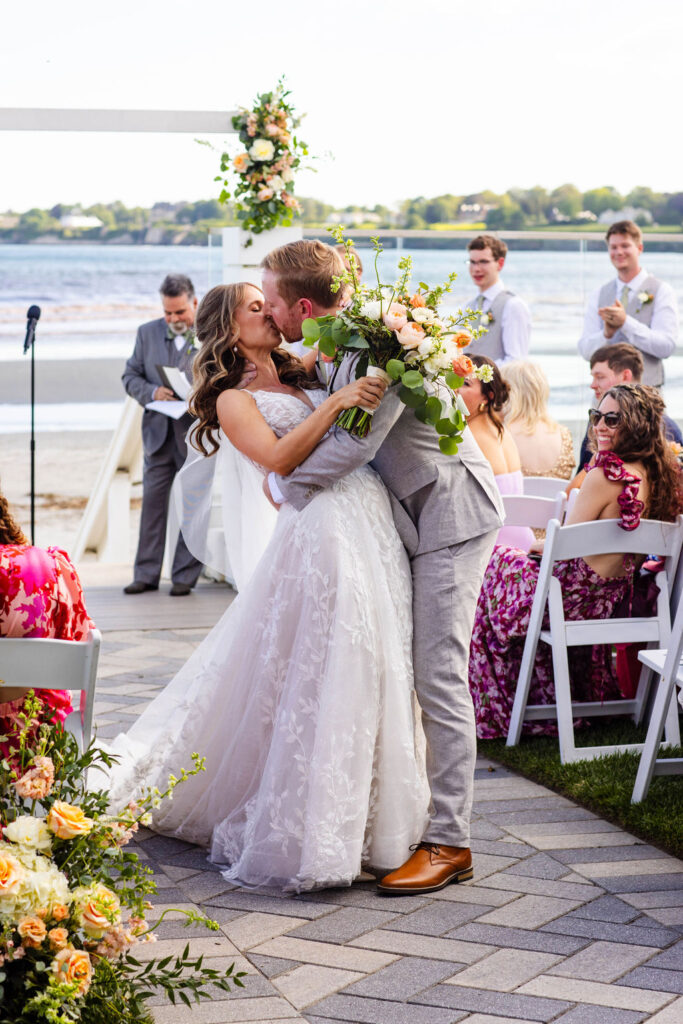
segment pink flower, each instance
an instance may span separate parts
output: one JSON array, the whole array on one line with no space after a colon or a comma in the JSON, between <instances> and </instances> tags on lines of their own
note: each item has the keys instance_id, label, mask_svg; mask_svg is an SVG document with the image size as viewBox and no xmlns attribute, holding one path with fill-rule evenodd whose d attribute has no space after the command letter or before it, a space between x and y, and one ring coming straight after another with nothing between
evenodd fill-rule
<instances>
[{"instance_id":1,"label":"pink flower","mask_svg":"<svg viewBox=\"0 0 683 1024\"><path fill-rule=\"evenodd\" d=\"M43 800L50 792L54 782L54 766L52 760L48 757L39 756L34 759L33 766L20 778L13 783L19 798L31 800Z\"/></svg>"},{"instance_id":2,"label":"pink flower","mask_svg":"<svg viewBox=\"0 0 683 1024\"><path fill-rule=\"evenodd\" d=\"M287 208L297 210L301 209L298 200L289 193L283 190L280 195L281 199Z\"/></svg>"},{"instance_id":3,"label":"pink flower","mask_svg":"<svg viewBox=\"0 0 683 1024\"><path fill-rule=\"evenodd\" d=\"M270 122L265 125L266 134L272 137L277 137L280 133L280 129L278 125L273 122Z\"/></svg>"},{"instance_id":4,"label":"pink flower","mask_svg":"<svg viewBox=\"0 0 683 1024\"><path fill-rule=\"evenodd\" d=\"M425 331L420 325L414 322L406 322L397 333L398 340L403 347L407 349L416 349L425 338ZM385 315L385 324L386 322L386 313Z\"/></svg>"},{"instance_id":5,"label":"pink flower","mask_svg":"<svg viewBox=\"0 0 683 1024\"><path fill-rule=\"evenodd\" d=\"M273 197L273 190L267 187L263 187L258 191L256 196L257 200L261 202L265 202L269 200Z\"/></svg>"},{"instance_id":6,"label":"pink flower","mask_svg":"<svg viewBox=\"0 0 683 1024\"><path fill-rule=\"evenodd\" d=\"M406 307L400 303L393 302L383 314L383 323L390 329L398 332L405 327L408 322L407 311Z\"/></svg>"},{"instance_id":7,"label":"pink flower","mask_svg":"<svg viewBox=\"0 0 683 1024\"><path fill-rule=\"evenodd\" d=\"M466 378L474 370L474 365L470 357L464 354L461 354L452 361L452 368L454 373L463 378Z\"/></svg>"}]
</instances>

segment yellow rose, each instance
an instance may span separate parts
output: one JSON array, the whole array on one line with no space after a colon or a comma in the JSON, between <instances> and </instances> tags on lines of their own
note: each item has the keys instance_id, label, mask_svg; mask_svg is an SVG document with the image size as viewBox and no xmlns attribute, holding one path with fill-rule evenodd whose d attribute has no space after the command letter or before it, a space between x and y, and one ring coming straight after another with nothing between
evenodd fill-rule
<instances>
[{"instance_id":1,"label":"yellow rose","mask_svg":"<svg viewBox=\"0 0 683 1024\"><path fill-rule=\"evenodd\" d=\"M81 809L62 801L55 801L46 819L48 826L54 834L63 839L71 839L88 834L91 830L94 824L93 820L86 817Z\"/></svg>"},{"instance_id":2,"label":"yellow rose","mask_svg":"<svg viewBox=\"0 0 683 1024\"><path fill-rule=\"evenodd\" d=\"M254 161L272 161L274 154L274 145L270 140L264 139L256 139L249 150L249 154Z\"/></svg>"},{"instance_id":3,"label":"yellow rose","mask_svg":"<svg viewBox=\"0 0 683 1024\"><path fill-rule=\"evenodd\" d=\"M0 897L12 894L16 892L25 873L24 869L17 859L10 854L0 852Z\"/></svg>"},{"instance_id":4,"label":"yellow rose","mask_svg":"<svg viewBox=\"0 0 683 1024\"><path fill-rule=\"evenodd\" d=\"M50 967L56 976L56 980L63 983L78 982L77 996L83 995L89 988L92 976L92 967L89 955L86 951L69 948L63 948L55 957Z\"/></svg>"}]
</instances>

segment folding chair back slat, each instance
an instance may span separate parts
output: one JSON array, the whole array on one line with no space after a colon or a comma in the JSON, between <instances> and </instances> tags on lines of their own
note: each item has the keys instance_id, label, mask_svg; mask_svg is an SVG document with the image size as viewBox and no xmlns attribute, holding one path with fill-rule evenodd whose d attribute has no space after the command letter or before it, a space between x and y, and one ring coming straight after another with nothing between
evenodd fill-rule
<instances>
[{"instance_id":1,"label":"folding chair back slat","mask_svg":"<svg viewBox=\"0 0 683 1024\"><path fill-rule=\"evenodd\" d=\"M81 691L84 695L80 711L73 711L64 722L65 728L75 736L81 750L85 749L91 741L93 711L98 659L101 641L101 633L95 628L84 642L64 640L36 638L17 638L5 637L0 640L0 677L5 687L40 690L45 689ZM0 686L0 700L4 688Z\"/></svg>"},{"instance_id":2,"label":"folding chair back slat","mask_svg":"<svg viewBox=\"0 0 683 1024\"><path fill-rule=\"evenodd\" d=\"M566 503L566 496L560 491L553 497L522 495L503 495L503 502L505 510L505 525L515 527L527 527L539 529L546 529L550 520L554 518L561 521Z\"/></svg>"}]
</instances>

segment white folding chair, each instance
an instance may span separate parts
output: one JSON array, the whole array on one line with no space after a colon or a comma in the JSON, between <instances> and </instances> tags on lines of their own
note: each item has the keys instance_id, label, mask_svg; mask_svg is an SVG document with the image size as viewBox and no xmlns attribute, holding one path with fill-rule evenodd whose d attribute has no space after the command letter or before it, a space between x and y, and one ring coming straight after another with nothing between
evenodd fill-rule
<instances>
[{"instance_id":1,"label":"white folding chair","mask_svg":"<svg viewBox=\"0 0 683 1024\"><path fill-rule=\"evenodd\" d=\"M639 658L644 665L659 675L659 679L647 733L640 760L631 802L639 803L646 797L653 775L674 774L683 773L683 758L657 758L668 710L672 706L676 709L676 685L683 687L683 596L678 602L677 610L672 629L670 646L666 649L652 649L639 652Z\"/></svg>"},{"instance_id":2,"label":"white folding chair","mask_svg":"<svg viewBox=\"0 0 683 1024\"><path fill-rule=\"evenodd\" d=\"M553 477L531 476L525 476L523 480L523 493L530 496L550 498L555 498L559 491L563 492L568 482L558 478Z\"/></svg>"},{"instance_id":3,"label":"white folding chair","mask_svg":"<svg viewBox=\"0 0 683 1024\"><path fill-rule=\"evenodd\" d=\"M513 706L507 741L508 747L518 744L524 720L557 719L561 763L590 759L617 751L642 749L643 744L584 747L576 748L573 727L573 716L632 715L638 723L643 713L651 676L650 670L644 665L635 698L600 702L571 702L567 647L583 645L646 642L651 647L668 646L671 631L670 588L678 563L683 542L683 515L674 523L642 520L637 530L628 532L621 529L617 520L606 520L563 527L555 519L549 524ZM651 617L638 617L565 621L560 581L551 574L555 561L618 552L638 555L656 553L664 558L664 569L655 576L659 589L656 614ZM549 644L552 649L556 704L528 705L528 698L538 641ZM666 713L667 742L681 742L675 705L670 701ZM551 629L541 629L547 601Z\"/></svg>"},{"instance_id":4,"label":"white folding chair","mask_svg":"<svg viewBox=\"0 0 683 1024\"><path fill-rule=\"evenodd\" d=\"M74 710L65 719L64 728L76 738L82 752L91 742L93 711L97 669L101 638L99 630L93 628L86 641L33 638L17 638L5 637L0 639L0 679L5 687L32 689L79 690L83 695L80 710ZM0 686L0 699L2 699L2 686Z\"/></svg>"},{"instance_id":5,"label":"white folding chair","mask_svg":"<svg viewBox=\"0 0 683 1024\"><path fill-rule=\"evenodd\" d=\"M566 495L560 489L555 496L551 497L524 495L503 495L503 503L505 510L505 526L545 529L552 519L563 520L566 504Z\"/></svg>"}]
</instances>

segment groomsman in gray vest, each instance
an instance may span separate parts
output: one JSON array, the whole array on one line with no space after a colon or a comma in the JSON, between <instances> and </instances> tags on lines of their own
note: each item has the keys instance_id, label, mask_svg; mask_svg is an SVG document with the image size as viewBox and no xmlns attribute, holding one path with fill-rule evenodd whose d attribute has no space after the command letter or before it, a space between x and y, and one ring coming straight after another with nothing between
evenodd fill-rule
<instances>
[{"instance_id":1,"label":"groomsman in gray vest","mask_svg":"<svg viewBox=\"0 0 683 1024\"><path fill-rule=\"evenodd\" d=\"M625 220L611 224L606 236L609 257L617 272L617 277L606 283L590 296L585 314L583 335L578 344L580 354L586 359L605 344L624 342L632 345L640 350L644 364L643 383L660 387L664 381L663 360L674 352L678 339L678 314L676 298L672 286L655 278L640 266L640 255L643 251L642 232L633 221Z\"/></svg>"},{"instance_id":2,"label":"groomsman in gray vest","mask_svg":"<svg viewBox=\"0 0 683 1024\"><path fill-rule=\"evenodd\" d=\"M489 357L499 366L516 359L524 359L528 356L531 327L531 318L529 310L523 300L505 287L500 279L500 273L504 265L507 253L507 246L503 241L491 235L485 234L477 237L468 243L470 276L479 290L478 296L467 304L470 308L479 312L479 318L472 326L486 328L485 332L466 349L468 355L479 354Z\"/></svg>"},{"instance_id":3,"label":"groomsman in gray vest","mask_svg":"<svg viewBox=\"0 0 683 1024\"><path fill-rule=\"evenodd\" d=\"M143 472L143 494L138 548L135 561L133 581L124 588L125 594L137 594L158 589L165 547L168 508L172 484L188 453L185 437L193 418L186 412L179 420L145 407L142 423L144 457ZM171 401L177 396L163 383L158 366L178 367L191 380L195 346L194 326L197 300L191 280L183 274L169 274L164 280L160 288L164 316L139 326L134 351L127 363L122 378L126 392L144 406L153 401ZM185 596L189 594L201 571L201 564L190 554L180 534L172 565L172 596Z\"/></svg>"},{"instance_id":4,"label":"groomsman in gray vest","mask_svg":"<svg viewBox=\"0 0 683 1024\"><path fill-rule=\"evenodd\" d=\"M421 842L406 862L381 880L378 889L389 896L434 892L449 884L470 879L473 873L469 842L476 740L473 706L468 684L469 649L475 611L484 572L501 522L502 504L490 466L468 430L456 456L442 454L434 428L419 421L399 400L396 387L390 387L374 415L371 433L361 439L338 427L332 429L306 460L288 476L268 475L269 494L278 504L287 501L300 511L315 494L368 462L382 478L389 492L395 524L410 558L413 586L413 658L415 685L427 742L427 771L434 807ZM340 297L331 290L333 277L343 272L342 260L332 248L320 242L305 240L288 244L268 254L262 263L265 310L287 339L300 338L303 319L337 312ZM356 362L347 356L327 387L332 390L349 382Z\"/></svg>"}]
</instances>

